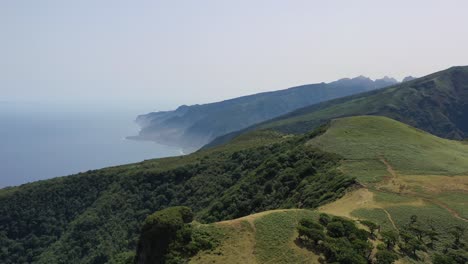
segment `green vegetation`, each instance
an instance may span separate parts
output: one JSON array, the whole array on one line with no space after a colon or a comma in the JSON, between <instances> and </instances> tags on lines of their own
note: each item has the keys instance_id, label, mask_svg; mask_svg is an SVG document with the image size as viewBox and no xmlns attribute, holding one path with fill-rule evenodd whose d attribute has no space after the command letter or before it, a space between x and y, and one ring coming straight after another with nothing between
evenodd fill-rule
<instances>
[{"instance_id":1,"label":"green vegetation","mask_svg":"<svg viewBox=\"0 0 468 264\"><path fill-rule=\"evenodd\" d=\"M0 191L0 242L2 246L0 256L2 263L91 263L120 262L136 249L141 225L150 213L169 207L182 205L190 207L199 221L210 222L234 218L269 209L300 207L313 208L341 197L348 186L354 184L354 179L344 176L337 168L341 157L304 145L309 139L323 132L323 128L305 136L284 137L275 132L261 131L246 135L227 145L181 157L152 160L134 164L92 171L72 176L39 182Z\"/></svg>"},{"instance_id":2,"label":"green vegetation","mask_svg":"<svg viewBox=\"0 0 468 264\"><path fill-rule=\"evenodd\" d=\"M416 201L416 197L397 195L399 194L387 192L376 192L375 195L374 200L377 202L381 203L400 204L411 203Z\"/></svg>"},{"instance_id":3,"label":"green vegetation","mask_svg":"<svg viewBox=\"0 0 468 264\"><path fill-rule=\"evenodd\" d=\"M190 259L190 263L217 263L230 264L237 263L241 264L250 263L317 263L319 259L317 255L297 245L296 239L298 234L296 229L299 224L299 220L304 218L318 220L319 213L315 211L300 209L285 209L279 210L267 211L232 220L211 224L208 226L216 226L223 234L221 242L214 250L201 252L196 256Z\"/></svg>"},{"instance_id":4,"label":"green vegetation","mask_svg":"<svg viewBox=\"0 0 468 264\"><path fill-rule=\"evenodd\" d=\"M410 206L399 206L391 207L387 208L387 210L395 221L395 223L399 229L405 228L408 224L409 220L413 215L417 216L418 223L432 226L436 230L440 233L439 239L441 243L449 243L452 239L452 237L448 231L456 226L460 226L466 228L468 227L468 223L460 219L454 217L446 210L436 205L419 206L416 210Z\"/></svg>"},{"instance_id":5,"label":"green vegetation","mask_svg":"<svg viewBox=\"0 0 468 264\"><path fill-rule=\"evenodd\" d=\"M404 258L414 261L428 261L427 254L421 254L436 251L432 258L435 264L442 260L448 263L466 263L468 259L468 248L463 239L466 228L461 226L453 226L447 230L450 238L447 242L441 240L441 230L431 222L423 222L415 215L411 215L405 224L397 231L393 230L381 231L378 225L368 220L360 221L364 226L369 228L370 232L358 229L353 221L337 217L331 217L322 213L318 221L310 219L302 219L297 227L301 244L325 258L326 263L370 263L374 257L377 263L394 263L397 259ZM384 243L378 244L376 249L371 241L377 239ZM434 248L440 248L437 252ZM446 254L442 257L441 253Z\"/></svg>"},{"instance_id":6,"label":"green vegetation","mask_svg":"<svg viewBox=\"0 0 468 264\"><path fill-rule=\"evenodd\" d=\"M325 263L334 263L365 264L371 261L373 246L370 239L375 237L374 233L378 226L370 221L364 221L368 226L372 228L370 233L364 230L357 228L353 221L338 217L331 217L325 214L321 214L319 220L320 224L310 219L306 218L302 219L297 229L299 234L298 239L302 245L309 249L314 251L319 254L323 255Z\"/></svg>"},{"instance_id":7,"label":"green vegetation","mask_svg":"<svg viewBox=\"0 0 468 264\"><path fill-rule=\"evenodd\" d=\"M318 213L306 210L299 210L286 213L271 213L254 221L256 232L255 239L256 237L256 259L261 263L302 263L307 262L307 256L309 255L300 254L296 245L292 243L296 235L294 227L298 225L298 220L306 217L309 219L318 219Z\"/></svg>"},{"instance_id":8,"label":"green vegetation","mask_svg":"<svg viewBox=\"0 0 468 264\"><path fill-rule=\"evenodd\" d=\"M337 154L344 159L339 161L340 168L345 175L353 176L368 189L367 194L361 191L357 199L350 200L350 204L339 207L353 217L360 219L359 223L331 216L317 217L317 213L303 220L292 213L273 213L257 218L253 227L249 228L245 227L245 233L255 234L255 240L247 239L249 247L255 246L255 254L246 257L262 263L292 263L303 262L305 254L301 251L300 245L310 249L316 263L320 255L326 262L353 263L366 263L371 259L377 263L393 263L398 259L406 263L439 263L466 263L467 220L462 218L465 212L466 199L465 186L467 182L463 175L468 175L468 147L460 142L442 139L387 118L365 116L338 119L323 127L307 141L306 146ZM288 164L288 158L276 158L277 163L266 163L264 168L259 168L256 172L257 177L247 178L243 188L256 184L267 175L268 168L278 172L278 175L288 175L279 164ZM286 226L289 221L290 227L295 227L300 244L291 244L291 238L296 233L289 229L274 229L279 226ZM240 192L239 196L250 197L255 195L234 188L224 194L231 195L234 190ZM296 196L292 193L288 193L286 198L277 198L285 203ZM230 250L222 246L217 254L222 255ZM367 232L365 238L361 233L357 226L366 228ZM258 199L268 199L267 193L263 192ZM305 201L292 199L293 206ZM217 213L208 211L202 212L215 217ZM224 256L223 263L237 263L226 261L230 253ZM212 260L220 260L213 254L209 254ZM295 188L300 194L307 193L299 188ZM257 203L261 210L270 209ZM301 171L300 167L293 166L294 171ZM230 245L237 245L235 241L229 240ZM316 186L330 186L324 182ZM313 155L313 160L323 160ZM228 214L228 218L235 217L235 214ZM198 263L208 259L201 257ZM223 206L233 203L228 200ZM246 217L245 226L250 222ZM334 175L329 170L326 175ZM234 208L238 209L239 202Z\"/></svg>"},{"instance_id":9,"label":"green vegetation","mask_svg":"<svg viewBox=\"0 0 468 264\"><path fill-rule=\"evenodd\" d=\"M411 263L435 260L445 263L464 263L467 237L466 196L468 189L468 144L439 138L385 117L360 116L334 120L305 135L285 135L276 131L258 130L240 136L229 143L181 157L152 160L79 174L0 190L0 259L2 263L129 263L134 259L141 233L139 257L146 251L156 255L142 255L175 263L190 261L197 263L217 262L232 263L255 261L273 263L318 261L320 253L327 262L364 263L371 258L380 263L392 263L397 257ZM331 216L318 217L318 213L305 210L267 211L284 208L318 208L338 215L357 218L358 222ZM244 216L237 220L205 224Z\"/></svg>"},{"instance_id":10,"label":"green vegetation","mask_svg":"<svg viewBox=\"0 0 468 264\"><path fill-rule=\"evenodd\" d=\"M468 179L468 146L460 142L442 139L385 117L359 116L333 120L330 124L330 128L320 136L312 139L307 144L344 157L341 168L344 173L355 178L367 188L367 192L357 192L356 196L350 196L341 201L336 207L327 207L333 212L364 220L360 222L365 225L365 219L381 225L381 240L389 242L389 232L398 232L398 243L387 244L386 250L392 249L397 254L404 256L404 261L412 263L429 261L436 256L445 256L451 251L456 263L465 263L460 256L460 248L454 242L453 230L457 227L464 229L468 228L468 221L466 217L466 202L468 198L466 194ZM416 217L418 225L408 225L412 216ZM466 241L466 234L459 234ZM387 251L381 257L389 255Z\"/></svg>"},{"instance_id":11,"label":"green vegetation","mask_svg":"<svg viewBox=\"0 0 468 264\"><path fill-rule=\"evenodd\" d=\"M206 250L213 249L219 242L219 235L216 235L215 229L204 228L197 226L192 226L193 217L193 213L190 208L178 206L180 207L171 207L157 212L151 215L145 220L140 237L135 261L138 263L171 263L175 264L187 262L190 257L195 255L201 250Z\"/></svg>"},{"instance_id":12,"label":"green vegetation","mask_svg":"<svg viewBox=\"0 0 468 264\"><path fill-rule=\"evenodd\" d=\"M437 200L438 200L444 203L459 214L462 218L468 219L468 194L463 192L457 192L453 191L455 192L444 192L437 196Z\"/></svg>"},{"instance_id":13,"label":"green vegetation","mask_svg":"<svg viewBox=\"0 0 468 264\"><path fill-rule=\"evenodd\" d=\"M381 228L382 231L388 231L395 230L387 215L383 209L377 208L373 209L359 208L361 209L354 210L350 215L359 219L367 219L374 222L379 224Z\"/></svg>"}]
</instances>

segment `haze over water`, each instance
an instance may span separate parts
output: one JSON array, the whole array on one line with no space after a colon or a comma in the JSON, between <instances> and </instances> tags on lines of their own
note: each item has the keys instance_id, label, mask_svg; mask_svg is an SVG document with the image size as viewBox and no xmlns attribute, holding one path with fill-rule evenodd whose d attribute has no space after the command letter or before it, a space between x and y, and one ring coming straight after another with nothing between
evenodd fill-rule
<instances>
[{"instance_id":1,"label":"haze over water","mask_svg":"<svg viewBox=\"0 0 468 264\"><path fill-rule=\"evenodd\" d=\"M0 188L22 184L28 182L62 176L94 169L135 162L153 158L180 155L180 150L151 142L126 140L125 136L134 135L138 132L138 127L133 121L137 115L148 111L148 109L120 109L116 107L96 107L56 105L33 103L0 103Z\"/></svg>"}]
</instances>

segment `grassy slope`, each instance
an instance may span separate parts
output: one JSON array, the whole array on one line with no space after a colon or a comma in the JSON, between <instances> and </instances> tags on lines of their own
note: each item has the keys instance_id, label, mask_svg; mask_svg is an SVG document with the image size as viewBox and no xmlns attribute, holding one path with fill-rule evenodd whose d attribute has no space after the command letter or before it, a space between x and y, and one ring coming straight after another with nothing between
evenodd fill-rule
<instances>
[{"instance_id":1,"label":"grassy slope","mask_svg":"<svg viewBox=\"0 0 468 264\"><path fill-rule=\"evenodd\" d=\"M467 208L468 202L468 146L460 142L442 139L393 120L383 117L360 116L333 120L330 129L320 137L310 140L308 144L315 146L327 151L339 154L346 158L342 161L342 170L347 174L355 176L365 187L349 193L339 200L319 208L325 212L349 217L369 219L381 223L384 229L399 229L409 222L410 215L417 215L421 222L432 222L441 234L441 243L448 243L451 238L448 232L452 226L459 225L468 228Z\"/></svg>"},{"instance_id":2,"label":"grassy slope","mask_svg":"<svg viewBox=\"0 0 468 264\"><path fill-rule=\"evenodd\" d=\"M332 121L330 129L323 135L308 143L329 152L338 153L351 162L371 164L377 164L384 158L394 169L403 174L430 175L468 175L468 146L455 141L440 138L385 117L361 116L340 119ZM386 166L379 166L374 169L386 169Z\"/></svg>"},{"instance_id":3,"label":"grassy slope","mask_svg":"<svg viewBox=\"0 0 468 264\"><path fill-rule=\"evenodd\" d=\"M210 252L202 252L191 259L190 263L224 263L228 264L239 263L317 263L318 256L307 250L299 247L294 243L297 236L296 229L299 220L305 217L315 219L319 218L316 211L297 209L291 209L289 210L278 210L268 211L247 216L242 218L220 222L214 224L221 229L224 234L224 239L219 247Z\"/></svg>"}]
</instances>

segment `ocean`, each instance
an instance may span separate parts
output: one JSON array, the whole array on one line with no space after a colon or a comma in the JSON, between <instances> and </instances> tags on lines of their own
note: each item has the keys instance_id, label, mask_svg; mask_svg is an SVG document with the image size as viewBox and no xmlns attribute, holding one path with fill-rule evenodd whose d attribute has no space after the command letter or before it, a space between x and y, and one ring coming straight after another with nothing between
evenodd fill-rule
<instances>
[{"instance_id":1,"label":"ocean","mask_svg":"<svg viewBox=\"0 0 468 264\"><path fill-rule=\"evenodd\" d=\"M175 148L146 141L136 141L124 139L126 136L137 135L138 127L134 122L136 115L148 112L148 109L125 109L113 107L53 105L34 103L0 103L0 188L18 185L34 181L83 172L88 170L142 161L148 159L180 155L181 151Z\"/></svg>"}]
</instances>

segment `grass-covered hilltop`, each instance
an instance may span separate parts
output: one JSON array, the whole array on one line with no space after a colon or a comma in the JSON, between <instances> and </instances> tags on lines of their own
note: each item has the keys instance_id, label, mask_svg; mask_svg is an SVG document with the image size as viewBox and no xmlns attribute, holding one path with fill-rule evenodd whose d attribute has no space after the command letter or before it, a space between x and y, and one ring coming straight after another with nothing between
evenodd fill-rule
<instances>
[{"instance_id":1,"label":"grass-covered hilltop","mask_svg":"<svg viewBox=\"0 0 468 264\"><path fill-rule=\"evenodd\" d=\"M149 160L138 163L102 169L0 190L0 263L359 263L468 263L468 144L461 139L468 133L465 113L468 108L468 71L466 67L457 67L388 88L315 105L222 138L201 150L186 156Z\"/></svg>"}]
</instances>

